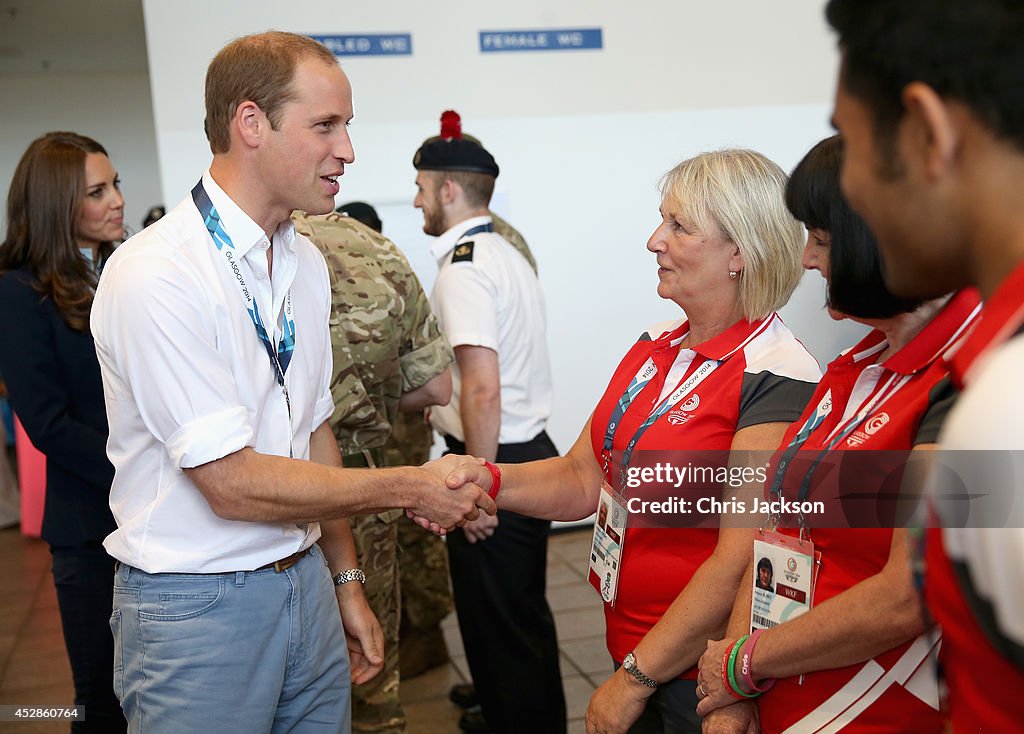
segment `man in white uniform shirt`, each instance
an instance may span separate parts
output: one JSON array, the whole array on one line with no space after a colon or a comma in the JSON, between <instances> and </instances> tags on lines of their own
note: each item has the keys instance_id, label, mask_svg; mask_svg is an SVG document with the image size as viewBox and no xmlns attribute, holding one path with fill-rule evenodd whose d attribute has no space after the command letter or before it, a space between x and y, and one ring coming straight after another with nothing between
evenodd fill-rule
<instances>
[{"instance_id":1,"label":"man in white uniform shirt","mask_svg":"<svg viewBox=\"0 0 1024 734\"><path fill-rule=\"evenodd\" d=\"M207 132L215 159L187 198L155 224L122 246L109 261L92 309L92 327L102 371L110 429L108 452L116 472L109 500L119 527L104 543L117 562L112 623L118 655L114 683L132 732L348 732L350 683L371 678L382 665L381 631L364 598L346 515L417 506L441 527L451 527L494 505L478 488L448 501L443 469L344 470L327 419L331 414L330 293L326 265L314 245L293 230L289 217L294 208L321 214L332 210L339 177L355 157L346 127L352 116L351 85L327 49L304 37L276 32L238 38L211 61L206 80Z\"/></svg>"},{"instance_id":2,"label":"man in white uniform shirt","mask_svg":"<svg viewBox=\"0 0 1024 734\"><path fill-rule=\"evenodd\" d=\"M447 406L431 408L431 423L444 437L451 453L466 453L492 461L515 463L557 456L557 451L545 431L552 400L543 296L535 273L522 254L495 232L488 208L499 168L483 146L463 138L456 114L444 113L441 137L423 144L414 157L418 192L414 205L423 211L425 232L438 238L431 249L440 266L431 299L443 332L455 350L452 399ZM555 626L544 595L549 522L501 511L498 516L472 522L447 536L455 603L460 629L482 714L469 710L459 722L464 731L565 732L565 702L561 684Z\"/></svg>"}]
</instances>

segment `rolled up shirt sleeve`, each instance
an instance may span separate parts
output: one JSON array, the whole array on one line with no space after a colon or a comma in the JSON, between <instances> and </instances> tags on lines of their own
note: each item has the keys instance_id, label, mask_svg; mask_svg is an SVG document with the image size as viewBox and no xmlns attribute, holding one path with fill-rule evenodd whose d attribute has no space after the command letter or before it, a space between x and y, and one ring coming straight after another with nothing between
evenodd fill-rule
<instances>
[{"instance_id":1,"label":"rolled up shirt sleeve","mask_svg":"<svg viewBox=\"0 0 1024 734\"><path fill-rule=\"evenodd\" d=\"M172 257L145 257L128 254L110 263L98 290L93 316L93 331L100 357L110 368L103 373L108 400L132 401L146 430L163 443L174 466L179 469L199 466L254 444L253 418L239 397L230 366L217 346L232 335L220 327L227 322L225 306L209 298L197 298L195 294L209 294L209 285L199 282L195 274L179 266Z\"/></svg>"},{"instance_id":2,"label":"rolled up shirt sleeve","mask_svg":"<svg viewBox=\"0 0 1024 734\"><path fill-rule=\"evenodd\" d=\"M400 367L402 374L402 389L404 393L420 387L439 375L454 361L454 354L452 348L443 336L439 335L436 339L412 351L400 355Z\"/></svg>"}]
</instances>

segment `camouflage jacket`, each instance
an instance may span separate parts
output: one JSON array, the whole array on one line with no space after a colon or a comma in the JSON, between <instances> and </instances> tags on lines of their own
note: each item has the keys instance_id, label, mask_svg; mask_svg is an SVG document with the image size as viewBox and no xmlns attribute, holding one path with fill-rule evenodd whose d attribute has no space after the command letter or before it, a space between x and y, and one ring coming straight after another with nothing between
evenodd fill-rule
<instances>
[{"instance_id":1,"label":"camouflage jacket","mask_svg":"<svg viewBox=\"0 0 1024 734\"><path fill-rule=\"evenodd\" d=\"M536 261L523 236L511 225L506 221L492 212L490 212L496 233L503 237L518 251L523 255L535 273L538 272Z\"/></svg>"},{"instance_id":2,"label":"camouflage jacket","mask_svg":"<svg viewBox=\"0 0 1024 734\"><path fill-rule=\"evenodd\" d=\"M418 388L444 371L453 360L453 351L439 331L428 297L404 255L391 241L356 220L336 214L312 216L296 211L292 217L298 231L310 239L324 254L331 277L332 299L330 322L332 341L333 370L331 389L336 408L329 421L343 455L384 446L398 415L398 404L402 393Z\"/></svg>"}]
</instances>

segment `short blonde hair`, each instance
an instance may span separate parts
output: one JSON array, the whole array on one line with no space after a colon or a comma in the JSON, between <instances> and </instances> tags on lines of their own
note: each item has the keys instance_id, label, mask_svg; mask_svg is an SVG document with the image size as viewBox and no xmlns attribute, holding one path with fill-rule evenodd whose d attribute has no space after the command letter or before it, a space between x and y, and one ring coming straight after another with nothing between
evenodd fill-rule
<instances>
[{"instance_id":1,"label":"short blonde hair","mask_svg":"<svg viewBox=\"0 0 1024 734\"><path fill-rule=\"evenodd\" d=\"M678 164L662 178L659 188L664 199L673 205L687 222L706 233L714 232L713 224L739 248L744 264L740 277L739 305L744 317L751 320L763 318L787 303L802 275L801 259L804 241L803 227L790 213L785 205L786 173L776 164L756 151L741 149L724 149L700 154Z\"/></svg>"}]
</instances>

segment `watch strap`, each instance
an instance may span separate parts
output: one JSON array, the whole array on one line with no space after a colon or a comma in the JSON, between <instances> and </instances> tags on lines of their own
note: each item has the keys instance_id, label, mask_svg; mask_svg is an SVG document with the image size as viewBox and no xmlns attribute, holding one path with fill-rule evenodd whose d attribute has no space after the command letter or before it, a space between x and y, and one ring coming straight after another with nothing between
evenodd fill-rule
<instances>
[{"instance_id":1,"label":"watch strap","mask_svg":"<svg viewBox=\"0 0 1024 734\"><path fill-rule=\"evenodd\" d=\"M334 586L340 586L353 581L358 581L365 584L366 578L365 574L362 569L356 568L339 571L333 578Z\"/></svg>"},{"instance_id":2,"label":"watch strap","mask_svg":"<svg viewBox=\"0 0 1024 734\"><path fill-rule=\"evenodd\" d=\"M633 677L639 682L648 688L655 689L659 687L659 683L642 672L637 665L634 653L630 652L623 661L622 667Z\"/></svg>"}]
</instances>

